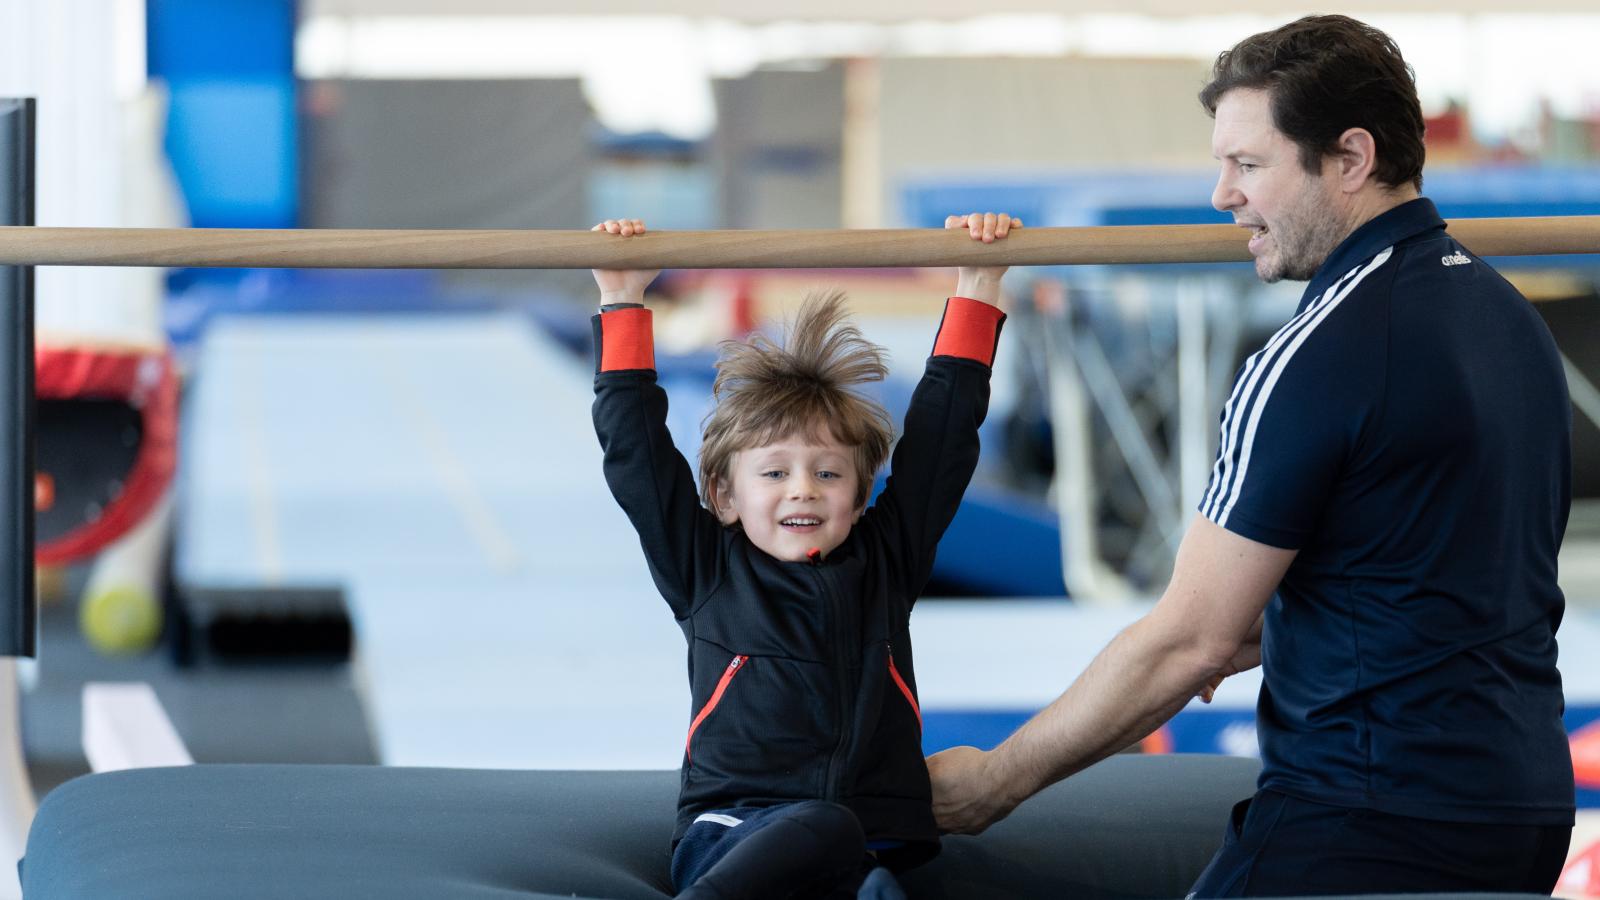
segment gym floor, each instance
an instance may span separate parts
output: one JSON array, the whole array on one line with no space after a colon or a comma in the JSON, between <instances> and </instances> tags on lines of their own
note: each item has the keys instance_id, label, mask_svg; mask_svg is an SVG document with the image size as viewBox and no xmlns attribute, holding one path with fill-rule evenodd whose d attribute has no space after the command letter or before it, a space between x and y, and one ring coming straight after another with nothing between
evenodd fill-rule
<instances>
[{"instance_id":1,"label":"gym floor","mask_svg":"<svg viewBox=\"0 0 1600 900\"><path fill-rule=\"evenodd\" d=\"M142 681L150 684L196 762L375 763L377 758L348 664L226 663L203 659L188 667L176 665L165 647L144 656L105 657L87 644L78 629L76 602L60 601L42 604L39 615L39 657L36 663L23 663L21 716L24 752L37 798L60 783L90 771L82 746L82 692L85 683ZM69 575L69 596L75 596L82 572Z\"/></svg>"}]
</instances>

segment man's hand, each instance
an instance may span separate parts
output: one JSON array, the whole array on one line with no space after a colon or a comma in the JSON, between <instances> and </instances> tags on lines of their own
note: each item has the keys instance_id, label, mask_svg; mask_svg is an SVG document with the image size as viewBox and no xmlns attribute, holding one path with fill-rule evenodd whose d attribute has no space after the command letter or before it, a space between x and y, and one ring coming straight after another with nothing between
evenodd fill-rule
<instances>
[{"instance_id":1,"label":"man's hand","mask_svg":"<svg viewBox=\"0 0 1600 900\"><path fill-rule=\"evenodd\" d=\"M988 243L1004 239L1011 229L1023 227L1022 221L1004 213L965 214L948 216L945 223L945 229L961 228L968 231L972 239ZM1001 281L1008 267L999 266L995 267L960 267L956 295L998 305Z\"/></svg>"},{"instance_id":2,"label":"man's hand","mask_svg":"<svg viewBox=\"0 0 1600 900\"><path fill-rule=\"evenodd\" d=\"M617 270L593 269L592 273L601 292L601 305L625 302L642 303L645 288L660 274L660 270ZM646 232L645 224L640 220L606 220L594 226L591 230L626 237Z\"/></svg>"},{"instance_id":3,"label":"man's hand","mask_svg":"<svg viewBox=\"0 0 1600 900\"><path fill-rule=\"evenodd\" d=\"M1005 800L989 775L987 753L972 746L959 746L942 751L927 758L932 788L934 814L940 830L945 833L979 834L995 822L1006 817L1015 807L1016 803Z\"/></svg>"}]
</instances>

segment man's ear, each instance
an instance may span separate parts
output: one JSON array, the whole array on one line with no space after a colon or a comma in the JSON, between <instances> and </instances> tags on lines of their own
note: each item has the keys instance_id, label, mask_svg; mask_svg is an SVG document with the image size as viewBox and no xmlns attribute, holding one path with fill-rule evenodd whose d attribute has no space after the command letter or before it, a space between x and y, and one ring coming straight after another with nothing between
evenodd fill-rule
<instances>
[{"instance_id":1,"label":"man's ear","mask_svg":"<svg viewBox=\"0 0 1600 900\"><path fill-rule=\"evenodd\" d=\"M739 521L737 512L733 507L733 493L727 486L726 480L713 476L711 480L710 496L714 513L721 523L725 525L732 525Z\"/></svg>"},{"instance_id":2,"label":"man's ear","mask_svg":"<svg viewBox=\"0 0 1600 900\"><path fill-rule=\"evenodd\" d=\"M1343 132L1337 140L1333 159L1338 167L1338 175L1341 189L1349 194L1361 189L1372 175L1377 163L1375 141L1370 132L1363 128L1351 128Z\"/></svg>"}]
</instances>

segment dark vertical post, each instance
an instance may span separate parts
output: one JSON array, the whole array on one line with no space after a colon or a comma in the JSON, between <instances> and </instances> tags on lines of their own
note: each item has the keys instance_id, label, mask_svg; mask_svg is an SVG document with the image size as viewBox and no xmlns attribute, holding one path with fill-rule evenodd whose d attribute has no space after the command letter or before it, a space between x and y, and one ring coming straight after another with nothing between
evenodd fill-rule
<instances>
[{"instance_id":1,"label":"dark vertical post","mask_svg":"<svg viewBox=\"0 0 1600 900\"><path fill-rule=\"evenodd\" d=\"M0 657L34 656L36 651L36 604L34 570L34 325L33 266L0 266L0 442L0 588ZM34 225L35 102L31 99L0 99L0 225Z\"/></svg>"}]
</instances>

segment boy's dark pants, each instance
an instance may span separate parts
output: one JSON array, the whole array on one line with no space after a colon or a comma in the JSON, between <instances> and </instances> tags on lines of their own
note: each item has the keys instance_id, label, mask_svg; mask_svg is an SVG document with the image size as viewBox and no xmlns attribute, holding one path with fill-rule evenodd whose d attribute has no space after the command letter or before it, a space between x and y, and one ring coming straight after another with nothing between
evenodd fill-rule
<instances>
[{"instance_id":1,"label":"boy's dark pants","mask_svg":"<svg viewBox=\"0 0 1600 900\"><path fill-rule=\"evenodd\" d=\"M871 864L860 822L847 807L824 801L805 801L764 808L740 807L717 812L742 821L733 827L713 821L698 821L690 827L673 853L672 878L681 899L732 900L736 898L853 898Z\"/></svg>"},{"instance_id":2,"label":"boy's dark pants","mask_svg":"<svg viewBox=\"0 0 1600 900\"><path fill-rule=\"evenodd\" d=\"M1504 825L1443 822L1315 803L1265 789L1234 807L1222 846L1189 893L1192 898L1485 891L1549 893L1556 883L1567 853L1572 826Z\"/></svg>"}]
</instances>

